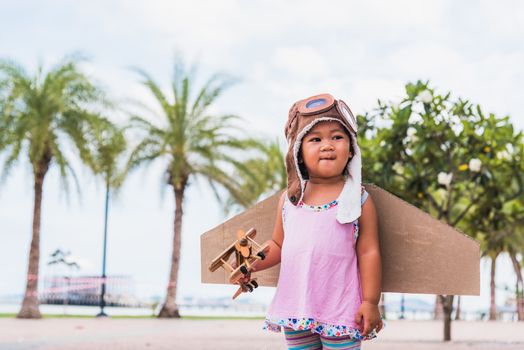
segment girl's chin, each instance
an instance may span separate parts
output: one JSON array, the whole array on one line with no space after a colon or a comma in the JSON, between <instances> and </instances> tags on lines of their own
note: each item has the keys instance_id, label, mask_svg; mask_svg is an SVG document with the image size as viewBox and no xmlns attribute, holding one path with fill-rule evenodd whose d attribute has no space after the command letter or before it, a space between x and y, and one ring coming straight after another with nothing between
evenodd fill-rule
<instances>
[{"instance_id":1,"label":"girl's chin","mask_svg":"<svg viewBox=\"0 0 524 350\"><path fill-rule=\"evenodd\" d=\"M330 178L335 177L342 174L343 172L343 170L337 171L338 170L328 169L324 170L322 170L315 172L315 176L317 177L326 178Z\"/></svg>"},{"instance_id":2,"label":"girl's chin","mask_svg":"<svg viewBox=\"0 0 524 350\"><path fill-rule=\"evenodd\" d=\"M336 163L332 161L320 161L318 165L317 169L319 172L324 171L330 171L328 172L337 171L343 171L343 166L341 169L341 165Z\"/></svg>"}]
</instances>

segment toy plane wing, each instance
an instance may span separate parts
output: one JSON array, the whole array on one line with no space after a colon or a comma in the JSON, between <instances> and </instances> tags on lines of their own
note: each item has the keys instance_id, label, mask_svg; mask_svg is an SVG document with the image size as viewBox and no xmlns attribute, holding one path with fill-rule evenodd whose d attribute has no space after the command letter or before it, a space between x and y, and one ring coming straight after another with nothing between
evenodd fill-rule
<instances>
[{"instance_id":1,"label":"toy plane wing","mask_svg":"<svg viewBox=\"0 0 524 350\"><path fill-rule=\"evenodd\" d=\"M371 184L365 184L365 188L373 198L377 211L382 260L382 286L384 292L435 294L480 295L480 243L379 187ZM237 230L252 227L256 229L259 242L264 242L271 238L277 213L278 202L282 192L275 194L201 235L201 282L206 283L229 284L229 274L223 268L211 273L209 268L214 258L223 251L234 241ZM252 273L260 286L276 286L280 265L268 269Z\"/></svg>"}]
</instances>

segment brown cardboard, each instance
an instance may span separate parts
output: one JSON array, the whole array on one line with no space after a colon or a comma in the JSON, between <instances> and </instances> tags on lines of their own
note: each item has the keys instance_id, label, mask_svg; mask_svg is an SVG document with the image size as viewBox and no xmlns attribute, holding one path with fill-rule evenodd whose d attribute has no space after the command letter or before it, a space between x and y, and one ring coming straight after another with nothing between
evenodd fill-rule
<instances>
[{"instance_id":1,"label":"brown cardboard","mask_svg":"<svg viewBox=\"0 0 524 350\"><path fill-rule=\"evenodd\" d=\"M383 292L468 295L480 295L480 243L421 210L375 185L365 184L366 189L373 198L377 211L381 249L383 278L382 283ZM229 276L223 268L211 273L208 268L212 260L236 239L236 233L238 229L247 230L254 226L257 231L256 239L260 244L271 238L277 213L277 207L281 191L201 235L201 282L206 283L228 284ZM263 271L252 273L261 286L276 286L280 264Z\"/></svg>"},{"instance_id":2,"label":"brown cardboard","mask_svg":"<svg viewBox=\"0 0 524 350\"><path fill-rule=\"evenodd\" d=\"M274 228L278 203L281 193L280 192L260 202L207 232L201 235L201 282L206 283L229 284L229 273L223 269L219 269L214 272L209 272L209 267L213 259L236 240L236 234L239 229L246 231L253 227L256 229L257 233L255 239L260 245L271 238ZM252 277L257 279L258 284L264 286L276 286L278 279L280 264L263 271L253 273Z\"/></svg>"}]
</instances>

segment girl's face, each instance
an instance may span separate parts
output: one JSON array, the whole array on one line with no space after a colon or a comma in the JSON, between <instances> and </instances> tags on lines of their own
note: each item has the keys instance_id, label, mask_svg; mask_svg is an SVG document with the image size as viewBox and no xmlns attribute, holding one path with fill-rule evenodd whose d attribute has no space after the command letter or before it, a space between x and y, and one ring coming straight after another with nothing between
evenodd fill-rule
<instances>
[{"instance_id":1,"label":"girl's face","mask_svg":"<svg viewBox=\"0 0 524 350\"><path fill-rule=\"evenodd\" d=\"M310 179L315 177L320 178L328 178L342 175L349 159L353 156L350 151L350 140L348 135L344 130L342 125L336 121L324 121L316 124L305 136L302 141L301 147L302 159L307 170Z\"/></svg>"}]
</instances>

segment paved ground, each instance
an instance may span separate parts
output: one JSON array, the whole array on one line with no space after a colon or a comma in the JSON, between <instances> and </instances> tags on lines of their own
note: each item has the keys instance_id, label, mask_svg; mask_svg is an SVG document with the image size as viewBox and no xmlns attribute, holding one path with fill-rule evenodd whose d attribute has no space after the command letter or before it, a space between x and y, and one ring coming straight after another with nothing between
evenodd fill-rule
<instances>
[{"instance_id":1,"label":"paved ground","mask_svg":"<svg viewBox=\"0 0 524 350\"><path fill-rule=\"evenodd\" d=\"M62 319L22 320L4 318L0 320L0 350L74 350L167 349L278 349L286 349L282 334L268 333L260 329L262 320L169 320L147 319ZM413 350L446 349L484 349L488 350L506 349L524 349L524 323L482 322L454 322L452 330L453 342L441 343L442 323L430 321L388 321L388 325L380 334L380 338L364 344L363 349Z\"/></svg>"}]
</instances>

